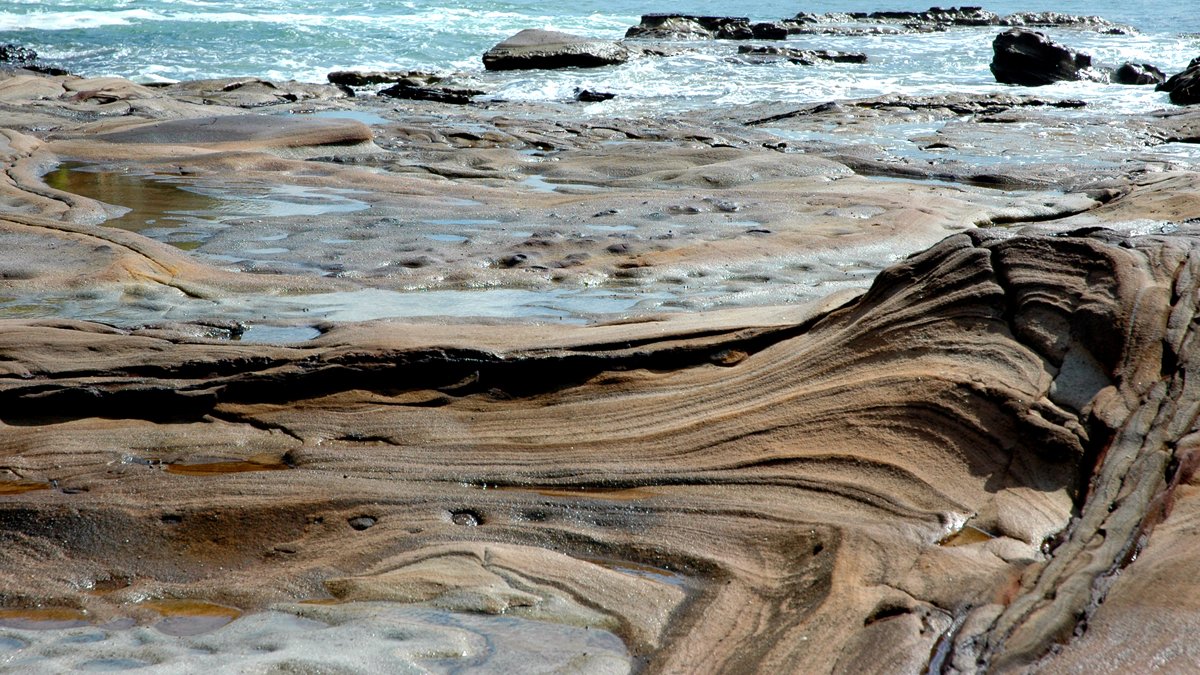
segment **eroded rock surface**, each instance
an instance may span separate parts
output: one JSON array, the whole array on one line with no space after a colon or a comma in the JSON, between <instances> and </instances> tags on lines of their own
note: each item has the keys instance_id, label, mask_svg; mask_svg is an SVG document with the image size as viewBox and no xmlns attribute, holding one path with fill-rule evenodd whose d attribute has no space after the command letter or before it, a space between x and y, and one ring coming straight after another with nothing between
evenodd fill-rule
<instances>
[{"instance_id":1,"label":"eroded rock surface","mask_svg":"<svg viewBox=\"0 0 1200 675\"><path fill-rule=\"evenodd\" d=\"M314 343L287 348L256 348L67 322L9 324L1 334L7 375L0 382L8 485L37 485L1 508L4 570L27 570L48 558L57 560L53 574L34 590L15 576L0 575L9 602L85 608L103 618L137 595L211 596L243 608L324 593L345 601L399 600L488 613L505 612L614 630L655 669L851 669L864 657L920 669L941 640L951 645L947 662L962 670L1028 664L1070 633L1099 600L1098 591L1141 544L1167 486L1174 446L1193 429L1196 403L1180 379L1194 357L1190 321L1195 254L1183 237L1126 239L1103 234L1059 237L954 237L886 272L854 304L797 315L760 313L703 330L694 322L614 326L539 336L536 329L501 336L490 329L405 329L383 325L333 331ZM613 572L603 561L624 561L680 575L679 586ZM284 470L185 471L199 461L276 463ZM112 578L129 580L120 589L95 597L75 589Z\"/></svg>"},{"instance_id":2,"label":"eroded rock surface","mask_svg":"<svg viewBox=\"0 0 1200 675\"><path fill-rule=\"evenodd\" d=\"M526 29L496 45L483 54L483 65L489 70L551 69L566 68L595 68L623 63L636 55L633 51L621 44L612 41L596 40L559 32L534 29Z\"/></svg>"},{"instance_id":3,"label":"eroded rock surface","mask_svg":"<svg viewBox=\"0 0 1200 675\"><path fill-rule=\"evenodd\" d=\"M183 664L200 649L211 668L333 669L443 660L508 670L531 660L593 672L861 672L1004 672L1023 669L1138 669L1151 661L1188 668L1192 652L1164 627L1194 623L1193 504L1197 400L1188 378L1196 353L1198 173L1156 146L1200 137L1194 111L1098 118L1074 102L1014 96L887 97L802 107L764 106L633 121L572 115L579 107L463 106L346 97L337 87L249 81L145 87L124 80L15 75L0 82L0 251L0 656L50 668ZM470 294L532 293L538 307L578 293L585 308L525 323L453 314ZM425 301L425 321L358 321L382 306ZM165 640L185 613L214 632ZM891 124L922 129L889 146L875 140ZM18 627L65 621L62 640ZM1016 160L1037 133L1039 162ZM294 331L256 345L255 329ZM163 226L183 202L191 220Z\"/></svg>"}]
</instances>

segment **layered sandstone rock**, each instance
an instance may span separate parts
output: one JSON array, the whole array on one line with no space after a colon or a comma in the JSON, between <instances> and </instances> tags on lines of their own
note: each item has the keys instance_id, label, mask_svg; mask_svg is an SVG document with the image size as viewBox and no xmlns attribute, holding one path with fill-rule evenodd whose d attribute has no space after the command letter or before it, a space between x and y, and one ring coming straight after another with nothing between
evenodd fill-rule
<instances>
[{"instance_id":1,"label":"layered sandstone rock","mask_svg":"<svg viewBox=\"0 0 1200 675\"><path fill-rule=\"evenodd\" d=\"M651 121L534 119L526 106L478 111L429 104L395 112L370 127L341 118L249 115L265 85L145 88L115 80L87 85L125 98L72 100L61 78L39 78L51 96L30 107L36 87L17 75L0 139L0 273L7 316L0 325L0 649L66 670L79 652L169 668L198 658L215 668L380 669L434 658L504 671L531 663L503 639L516 622L536 622L536 645L583 672L961 672L1190 666L1191 650L1169 627L1194 624L1195 394L1187 378L1195 358L1197 173L1148 169L1109 144L1098 155L1085 111L1067 123L1037 111L1071 103L1016 97L897 97L803 108ZM598 281L689 299L718 287L732 310L671 314L639 307L592 326L452 320L414 321L343 322L288 315L315 338L274 345L249 343L244 317L344 293L496 286L561 289ZM312 203L353 190L361 211L233 218L193 253L103 223L122 207L69 191L67 160L199 190L259 194L284 184ZM882 149L811 145L794 153L762 126L870 130L876 125L957 118L936 140L1006 153L1030 132L999 135L1010 119L1048 131L1038 152L1088 157L1068 179L1018 165L989 168L996 182L1055 190L990 190L969 185L870 180L852 171L956 179L980 174L888 160ZM1180 110L1122 123L1144 138L1194 138L1195 115ZM210 620L247 622L196 638L163 638L164 615L190 613ZM87 320L25 317L12 297L99 307ZM228 259L259 242L288 242L277 268L236 267ZM59 643L10 628L16 620L66 621L78 626ZM320 634L342 641L305 661L288 655ZM473 239L435 245L451 212Z\"/></svg>"},{"instance_id":2,"label":"layered sandstone rock","mask_svg":"<svg viewBox=\"0 0 1200 675\"><path fill-rule=\"evenodd\" d=\"M881 661L917 671L931 659L964 671L1027 664L1070 635L1102 598L1106 580L1136 556L1170 492L1176 449L1193 428L1197 404L1183 378L1195 356L1191 324L1197 270L1192 244L1184 238L1122 238L1102 233L1061 237L954 237L882 274L867 295L845 306L779 314L765 311L716 322L617 325L548 335L531 328L500 335L493 329L378 326L338 329L313 343L269 349L68 322L9 323L0 336L6 375L0 381L7 491L22 493L0 507L4 570L41 569L45 582L31 588L20 575L0 575L9 602L87 608L96 616L112 615L134 596L203 597L248 609L299 597L401 601L586 624L615 631L656 670L850 670ZM613 565L647 566L671 584L614 572ZM97 597L76 590L115 579L121 588Z\"/></svg>"},{"instance_id":3,"label":"layered sandstone rock","mask_svg":"<svg viewBox=\"0 0 1200 675\"><path fill-rule=\"evenodd\" d=\"M483 56L483 64L487 70L552 69L575 67L588 68L616 65L625 62L634 56L634 52L618 42L591 39L559 32L533 29L526 29L492 47Z\"/></svg>"}]
</instances>

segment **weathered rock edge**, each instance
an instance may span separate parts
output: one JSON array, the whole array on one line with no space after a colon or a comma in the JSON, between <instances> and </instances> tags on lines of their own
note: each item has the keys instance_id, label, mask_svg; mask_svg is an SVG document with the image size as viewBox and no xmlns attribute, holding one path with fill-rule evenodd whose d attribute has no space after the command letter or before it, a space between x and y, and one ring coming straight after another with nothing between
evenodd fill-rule
<instances>
[{"instance_id":1,"label":"weathered rock edge","mask_svg":"<svg viewBox=\"0 0 1200 675\"><path fill-rule=\"evenodd\" d=\"M844 670L897 657L905 670L991 671L1029 664L1074 632L1161 518L1172 477L1174 443L1195 429L1200 393L1187 377L1200 355L1195 333L1200 256L1195 237L1124 237L1100 230L1056 237L956 235L884 272L860 300L796 324L679 331L648 325L584 329L565 342L473 348L461 328L415 346L392 326L348 328L288 349L199 341L75 322L7 322L0 334L0 455L6 475L49 488L8 495L0 507L0 601L103 608L105 602L129 602L120 591L96 595L79 590L118 579L139 596L203 597L244 607L326 591L340 598L429 600L439 592L397 590L397 580L440 574L434 587L464 590L449 561L464 559L506 579L524 595L471 586L474 611L521 611L546 583L603 614L654 672ZM146 465L237 451L272 458L288 470L195 479ZM629 561L685 574L686 599L662 593L639 607L625 578L587 560ZM947 549L938 543L959 531L970 515L991 540ZM954 572L905 583L903 572L919 563ZM601 492L642 489L634 505ZM341 522L373 517L368 536ZM1066 511L1048 496L1069 495Z\"/></svg>"}]
</instances>

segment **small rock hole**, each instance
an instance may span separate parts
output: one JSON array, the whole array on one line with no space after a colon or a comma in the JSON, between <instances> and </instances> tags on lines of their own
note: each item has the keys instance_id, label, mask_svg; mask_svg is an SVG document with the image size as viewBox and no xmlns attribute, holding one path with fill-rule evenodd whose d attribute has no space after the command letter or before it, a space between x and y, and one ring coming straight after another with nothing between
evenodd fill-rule
<instances>
[{"instance_id":1,"label":"small rock hole","mask_svg":"<svg viewBox=\"0 0 1200 675\"><path fill-rule=\"evenodd\" d=\"M451 521L457 525L467 527L474 527L482 524L482 517L477 513L469 510L451 511Z\"/></svg>"},{"instance_id":2,"label":"small rock hole","mask_svg":"<svg viewBox=\"0 0 1200 675\"><path fill-rule=\"evenodd\" d=\"M377 518L364 515L348 519L348 524L355 530L360 531L365 530L373 526L377 523Z\"/></svg>"}]
</instances>

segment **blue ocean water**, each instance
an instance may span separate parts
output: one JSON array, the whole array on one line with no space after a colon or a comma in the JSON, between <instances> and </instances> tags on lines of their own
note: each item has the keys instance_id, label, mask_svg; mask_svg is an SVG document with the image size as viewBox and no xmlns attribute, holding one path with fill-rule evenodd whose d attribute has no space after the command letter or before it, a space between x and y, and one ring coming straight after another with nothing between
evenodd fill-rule
<instances>
[{"instance_id":1,"label":"blue ocean water","mask_svg":"<svg viewBox=\"0 0 1200 675\"><path fill-rule=\"evenodd\" d=\"M0 4L0 43L12 42L33 47L49 61L85 75L118 75L145 82L232 76L251 76L319 82L333 69L419 70L470 73L503 98L522 100L566 100L577 86L619 92L622 97L601 107L661 109L774 100L805 102L902 92L912 94L998 91L987 65L996 28L962 28L941 33L854 37L793 36L788 46L865 52L871 61L867 65L833 64L808 67L789 64L749 65L735 58L735 43L693 44L687 54L665 59L642 59L616 68L558 73L484 73L479 57L488 47L524 28L548 28L601 38L618 38L645 13L672 12L749 16L757 21L791 17L798 13L928 9L929 0L829 0L801 3L761 0L733 3L723 0L360 0L352 3L321 0L6 0ZM1003 15L1017 11L1052 11L1099 16L1135 27L1139 34L1119 36L1067 30L1047 30L1059 41L1092 54L1099 62L1117 65L1127 60L1154 63L1170 74L1200 54L1200 15L1178 0L1131 3L1124 0L996 0L982 6ZM1165 99L1147 88L1110 89L1111 85L1072 83L1053 86L1056 94L1095 99L1118 110L1160 106Z\"/></svg>"}]
</instances>

